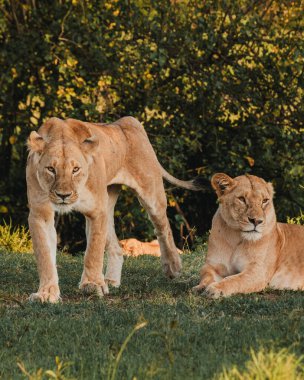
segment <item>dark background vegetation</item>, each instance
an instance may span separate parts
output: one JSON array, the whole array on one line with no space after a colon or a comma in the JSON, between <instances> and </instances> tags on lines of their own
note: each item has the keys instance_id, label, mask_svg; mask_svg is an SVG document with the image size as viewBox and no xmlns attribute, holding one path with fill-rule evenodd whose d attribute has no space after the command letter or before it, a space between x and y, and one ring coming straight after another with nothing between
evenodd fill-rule
<instances>
[{"instance_id":1,"label":"dark background vegetation","mask_svg":"<svg viewBox=\"0 0 304 380\"><path fill-rule=\"evenodd\" d=\"M276 190L276 207L279 219L284 222L287 216L298 215L304 208L304 128L303 123L304 1L276 0L196 0L192 1L140 0L114 0L110 1L90 0L0 0L0 218L11 219L14 224L25 224L27 217L25 173L26 153L25 141L30 131L38 128L45 119L52 116L78 118L82 120L109 122L126 115L133 115L143 123L162 165L176 176L187 180L201 173L207 180L214 172L223 171L233 176L247 172L261 176L273 182ZM194 226L199 236L209 230L216 203L211 187L207 186L205 192L193 193L168 187L168 212L177 242L182 244ZM117 229L120 237L135 236L142 239L153 237L153 229L145 214L129 191L124 188L116 212ZM75 250L83 248L83 219L76 214L59 218L58 225L61 245Z\"/></svg>"}]
</instances>

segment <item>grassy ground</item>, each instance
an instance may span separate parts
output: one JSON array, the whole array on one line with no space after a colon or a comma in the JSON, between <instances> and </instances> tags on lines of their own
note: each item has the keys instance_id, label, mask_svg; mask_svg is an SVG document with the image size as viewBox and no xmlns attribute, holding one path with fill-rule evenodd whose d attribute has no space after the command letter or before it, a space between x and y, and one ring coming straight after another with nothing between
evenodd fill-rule
<instances>
[{"instance_id":1,"label":"grassy ground","mask_svg":"<svg viewBox=\"0 0 304 380\"><path fill-rule=\"evenodd\" d=\"M29 254L0 253L0 379L30 378L35 379L49 378L104 379L114 377L113 367L122 343L138 322L147 321L147 325L134 332L118 364L116 379L206 379L217 378L222 369L237 365L242 368L250 355L250 349L258 350L262 348L278 350L287 346L298 355L304 351L304 297L302 292L267 292L218 300L209 300L191 293L191 287L197 284L199 269L203 261L202 252L196 252L183 256L184 269L181 277L173 281L167 280L162 274L159 259L151 257L127 258L124 265L122 287L113 290L109 296L101 300L84 298L77 288L81 273L82 257L71 257L67 255L59 255L58 264L63 303L57 305L31 304L27 302L28 295L37 288L38 282L34 257Z\"/></svg>"}]
</instances>

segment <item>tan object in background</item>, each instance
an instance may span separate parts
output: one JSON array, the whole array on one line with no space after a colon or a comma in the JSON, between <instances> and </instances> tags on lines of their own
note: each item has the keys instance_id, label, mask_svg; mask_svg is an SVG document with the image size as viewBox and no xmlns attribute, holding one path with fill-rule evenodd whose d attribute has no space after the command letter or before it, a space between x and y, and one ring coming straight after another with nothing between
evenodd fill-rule
<instances>
[{"instance_id":1,"label":"tan object in background","mask_svg":"<svg viewBox=\"0 0 304 380\"><path fill-rule=\"evenodd\" d=\"M125 239L120 241L121 246L124 252L127 256L134 256L145 255L160 256L160 248L159 244L157 240L154 240L150 242L142 242L134 238L129 238L131 239ZM182 254L182 251L178 249L178 253Z\"/></svg>"}]
</instances>

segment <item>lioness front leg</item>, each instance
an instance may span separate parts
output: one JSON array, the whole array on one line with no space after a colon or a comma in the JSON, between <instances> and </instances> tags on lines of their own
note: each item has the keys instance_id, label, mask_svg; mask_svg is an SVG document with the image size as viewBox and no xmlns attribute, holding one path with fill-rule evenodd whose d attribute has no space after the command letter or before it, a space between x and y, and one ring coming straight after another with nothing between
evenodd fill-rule
<instances>
[{"instance_id":1,"label":"lioness front leg","mask_svg":"<svg viewBox=\"0 0 304 380\"><path fill-rule=\"evenodd\" d=\"M37 263L40 282L38 292L31 294L29 299L32 301L37 301L55 303L60 300L60 292L58 282L58 277L56 265L56 246L57 240L56 231L54 225L54 212L50 206L46 205L47 206L40 206L39 210L37 209L31 209L29 216L29 227L33 243L33 246Z\"/></svg>"},{"instance_id":2,"label":"lioness front leg","mask_svg":"<svg viewBox=\"0 0 304 380\"><path fill-rule=\"evenodd\" d=\"M193 291L197 291L198 292L205 289L206 288L211 284L216 282L220 282L227 274L227 271L225 266L221 264L216 264L212 265L207 263L202 267L200 274L201 279L199 285L193 287Z\"/></svg>"},{"instance_id":3,"label":"lioness front leg","mask_svg":"<svg viewBox=\"0 0 304 380\"><path fill-rule=\"evenodd\" d=\"M95 293L100 297L108 293L108 287L105 282L103 272L103 267L104 253L107 230L107 217L106 212L100 212L96 215L92 216L86 216L87 246L84 259L84 267L79 288L86 293Z\"/></svg>"},{"instance_id":4,"label":"lioness front leg","mask_svg":"<svg viewBox=\"0 0 304 380\"><path fill-rule=\"evenodd\" d=\"M207 287L205 292L208 297L213 298L226 297L234 294L258 292L264 289L267 285L267 277L262 268L247 268L242 272L238 274L230 276L225 278L219 282L215 282L211 284Z\"/></svg>"}]
</instances>

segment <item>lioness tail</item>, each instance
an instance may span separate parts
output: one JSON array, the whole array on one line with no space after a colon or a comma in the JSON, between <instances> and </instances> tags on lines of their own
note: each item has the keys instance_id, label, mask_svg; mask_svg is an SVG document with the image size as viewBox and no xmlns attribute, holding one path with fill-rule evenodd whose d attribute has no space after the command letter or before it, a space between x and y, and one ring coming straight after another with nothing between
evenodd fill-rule
<instances>
[{"instance_id":1,"label":"lioness tail","mask_svg":"<svg viewBox=\"0 0 304 380\"><path fill-rule=\"evenodd\" d=\"M170 174L163 168L161 168L162 170L162 175L165 180L178 187L184 188L189 190L198 191L205 189L206 187L210 187L210 181L200 176L197 177L192 180L186 181L180 180L174 177Z\"/></svg>"}]
</instances>

